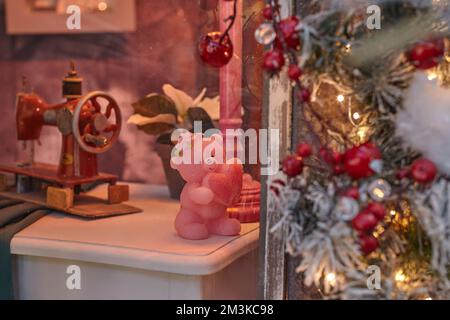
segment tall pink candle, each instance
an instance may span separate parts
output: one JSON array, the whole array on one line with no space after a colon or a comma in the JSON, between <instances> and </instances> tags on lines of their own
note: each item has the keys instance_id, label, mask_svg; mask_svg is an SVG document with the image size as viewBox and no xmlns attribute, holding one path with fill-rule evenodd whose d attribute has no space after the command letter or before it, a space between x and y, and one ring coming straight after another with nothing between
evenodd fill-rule
<instances>
[{"instance_id":1,"label":"tall pink candle","mask_svg":"<svg viewBox=\"0 0 450 320\"><path fill-rule=\"evenodd\" d=\"M242 51L243 29L243 21L242 17L243 7L243 0L237 0L237 11L234 25L229 33L232 42L234 46L234 55L230 62L220 70L220 127L223 132L227 129L237 129L241 127L242 123L242 115L241 111L242 105ZM234 1L229 1L219 0L220 24L220 31L224 33L230 22L227 18L233 14Z\"/></svg>"}]
</instances>

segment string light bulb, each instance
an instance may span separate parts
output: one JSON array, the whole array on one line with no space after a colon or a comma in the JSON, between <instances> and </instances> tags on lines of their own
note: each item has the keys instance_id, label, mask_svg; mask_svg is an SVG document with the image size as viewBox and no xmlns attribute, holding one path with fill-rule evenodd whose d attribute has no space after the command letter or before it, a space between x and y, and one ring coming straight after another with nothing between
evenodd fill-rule
<instances>
[{"instance_id":1,"label":"string light bulb","mask_svg":"<svg viewBox=\"0 0 450 320\"><path fill-rule=\"evenodd\" d=\"M337 96L337 101L341 103L345 100L345 99L344 95L341 94Z\"/></svg>"},{"instance_id":2,"label":"string light bulb","mask_svg":"<svg viewBox=\"0 0 450 320\"><path fill-rule=\"evenodd\" d=\"M336 279L336 275L333 273L328 273L325 278L328 283L332 285L335 284Z\"/></svg>"},{"instance_id":3,"label":"string light bulb","mask_svg":"<svg viewBox=\"0 0 450 320\"><path fill-rule=\"evenodd\" d=\"M361 115L357 112L356 111L353 115L353 119L355 120L359 120L361 117Z\"/></svg>"},{"instance_id":4,"label":"string light bulb","mask_svg":"<svg viewBox=\"0 0 450 320\"><path fill-rule=\"evenodd\" d=\"M428 80L432 81L433 80L437 78L437 73L434 71L429 71L427 75Z\"/></svg>"},{"instance_id":5,"label":"string light bulb","mask_svg":"<svg viewBox=\"0 0 450 320\"><path fill-rule=\"evenodd\" d=\"M398 282L404 282L406 279L406 277L402 270L399 270L395 275L395 280Z\"/></svg>"}]
</instances>

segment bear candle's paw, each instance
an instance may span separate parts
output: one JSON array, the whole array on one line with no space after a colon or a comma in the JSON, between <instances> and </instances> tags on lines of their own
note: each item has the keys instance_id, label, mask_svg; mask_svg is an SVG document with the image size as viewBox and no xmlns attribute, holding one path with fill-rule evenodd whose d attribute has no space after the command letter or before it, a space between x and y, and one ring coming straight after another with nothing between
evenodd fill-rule
<instances>
[{"instance_id":1,"label":"bear candle's paw","mask_svg":"<svg viewBox=\"0 0 450 320\"><path fill-rule=\"evenodd\" d=\"M192 240L201 240L206 239L209 237L209 233L207 228L205 224L197 223L193 223L189 224L183 225L177 227L176 229L179 236L185 239Z\"/></svg>"},{"instance_id":2,"label":"bear candle's paw","mask_svg":"<svg viewBox=\"0 0 450 320\"><path fill-rule=\"evenodd\" d=\"M223 218L223 219L212 221L208 223L208 228L210 232L217 235L230 236L235 236L239 234L241 230L241 225L239 221L237 219Z\"/></svg>"}]
</instances>

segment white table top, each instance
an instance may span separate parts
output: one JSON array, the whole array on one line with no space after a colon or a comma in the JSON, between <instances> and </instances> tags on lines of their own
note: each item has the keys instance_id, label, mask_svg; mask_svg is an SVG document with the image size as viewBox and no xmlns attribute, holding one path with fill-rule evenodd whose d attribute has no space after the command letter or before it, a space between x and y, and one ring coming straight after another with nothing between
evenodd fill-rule
<instances>
[{"instance_id":1,"label":"white table top","mask_svg":"<svg viewBox=\"0 0 450 320\"><path fill-rule=\"evenodd\" d=\"M130 184L130 204L143 209L143 213L97 220L87 220L57 213L53 213L41 219L16 235L11 244L12 254L35 256L101 263L157 271L190 275L203 275L212 274L221 270L235 260L258 246L259 232L259 223L243 224L241 234L236 237L213 236L207 240L191 241L180 238L174 231L173 222L178 211L179 203L168 199L168 191L166 187ZM102 186L90 193L101 197L106 197L106 187Z\"/></svg>"}]
</instances>

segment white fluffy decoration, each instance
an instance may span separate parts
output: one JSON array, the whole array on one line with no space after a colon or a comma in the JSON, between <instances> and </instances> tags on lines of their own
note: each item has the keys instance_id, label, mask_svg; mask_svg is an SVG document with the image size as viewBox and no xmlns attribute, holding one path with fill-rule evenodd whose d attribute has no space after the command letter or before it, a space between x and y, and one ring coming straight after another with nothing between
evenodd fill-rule
<instances>
[{"instance_id":1,"label":"white fluffy decoration","mask_svg":"<svg viewBox=\"0 0 450 320\"><path fill-rule=\"evenodd\" d=\"M441 172L450 173L450 90L443 87L435 80L428 80L426 72L416 72L409 89L405 92L404 109L398 112L396 119L397 134L408 144L414 149L419 151L426 157L435 162Z\"/></svg>"}]
</instances>

